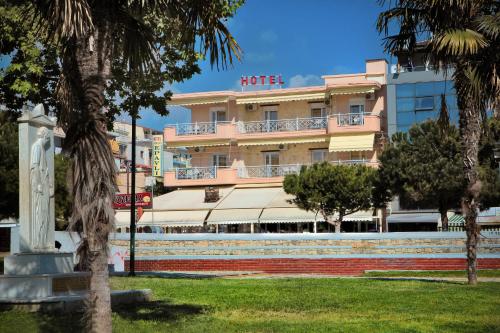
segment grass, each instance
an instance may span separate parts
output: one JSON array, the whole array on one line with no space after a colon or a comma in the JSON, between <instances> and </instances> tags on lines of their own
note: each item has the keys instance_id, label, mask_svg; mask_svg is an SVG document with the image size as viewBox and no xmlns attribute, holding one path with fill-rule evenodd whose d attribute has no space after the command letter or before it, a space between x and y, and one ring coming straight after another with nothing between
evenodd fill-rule
<instances>
[{"instance_id":1,"label":"grass","mask_svg":"<svg viewBox=\"0 0 500 333\"><path fill-rule=\"evenodd\" d=\"M453 278L467 278L467 274L465 270L461 271L375 271L367 272L363 275L369 277L427 277L444 278L448 277ZM486 278L500 278L500 270L494 269L489 270L479 270L478 275L479 278L485 277Z\"/></svg>"},{"instance_id":2,"label":"grass","mask_svg":"<svg viewBox=\"0 0 500 333\"><path fill-rule=\"evenodd\" d=\"M474 287L452 282L398 281L358 279L170 279L139 277L134 278L116 277L111 280L114 289L152 289L155 301L148 304L140 304L114 309L113 318L114 331L121 332L333 332L500 332L500 282L482 283ZM78 315L67 316L35 314L8 311L0 313L0 332L78 332L80 319Z\"/></svg>"}]
</instances>

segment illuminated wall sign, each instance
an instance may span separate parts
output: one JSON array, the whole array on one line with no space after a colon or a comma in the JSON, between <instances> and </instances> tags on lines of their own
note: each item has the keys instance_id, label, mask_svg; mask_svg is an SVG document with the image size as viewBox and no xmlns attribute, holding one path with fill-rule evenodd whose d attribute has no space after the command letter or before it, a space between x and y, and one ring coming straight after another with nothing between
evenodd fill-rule
<instances>
[{"instance_id":1,"label":"illuminated wall sign","mask_svg":"<svg viewBox=\"0 0 500 333\"><path fill-rule=\"evenodd\" d=\"M267 76L265 75L261 75L259 76L242 76L240 82L241 86L246 86L267 85L272 86L277 85L279 86L284 85L284 82L281 75L271 75Z\"/></svg>"},{"instance_id":2,"label":"illuminated wall sign","mask_svg":"<svg viewBox=\"0 0 500 333\"><path fill-rule=\"evenodd\" d=\"M152 192L141 192L135 194L136 200L136 207L152 208ZM115 194L115 196L113 204L113 208L116 209L130 208L131 204L131 194Z\"/></svg>"},{"instance_id":3,"label":"illuminated wall sign","mask_svg":"<svg viewBox=\"0 0 500 333\"><path fill-rule=\"evenodd\" d=\"M163 141L163 135L153 135L153 145L152 149L153 149L152 155L153 161L153 169L152 167L153 176L158 177L164 176L163 175Z\"/></svg>"}]
</instances>

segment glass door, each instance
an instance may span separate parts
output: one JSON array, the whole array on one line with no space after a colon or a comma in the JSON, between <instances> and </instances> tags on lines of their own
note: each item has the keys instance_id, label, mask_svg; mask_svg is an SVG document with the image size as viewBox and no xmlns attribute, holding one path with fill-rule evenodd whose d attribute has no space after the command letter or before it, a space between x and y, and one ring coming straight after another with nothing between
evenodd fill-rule
<instances>
[{"instance_id":1,"label":"glass door","mask_svg":"<svg viewBox=\"0 0 500 333\"><path fill-rule=\"evenodd\" d=\"M226 111L224 110L214 110L216 111L211 111L211 122L215 123L219 122L223 122L227 120L226 113Z\"/></svg>"},{"instance_id":2,"label":"glass door","mask_svg":"<svg viewBox=\"0 0 500 333\"><path fill-rule=\"evenodd\" d=\"M265 152L264 155L265 162L265 166L264 171L265 177L275 177L279 176L280 163L279 158L279 152Z\"/></svg>"},{"instance_id":3,"label":"glass door","mask_svg":"<svg viewBox=\"0 0 500 333\"><path fill-rule=\"evenodd\" d=\"M269 132L276 131L277 131L277 126L278 114L276 110L266 110L265 112L264 110L265 127L265 131Z\"/></svg>"}]
</instances>

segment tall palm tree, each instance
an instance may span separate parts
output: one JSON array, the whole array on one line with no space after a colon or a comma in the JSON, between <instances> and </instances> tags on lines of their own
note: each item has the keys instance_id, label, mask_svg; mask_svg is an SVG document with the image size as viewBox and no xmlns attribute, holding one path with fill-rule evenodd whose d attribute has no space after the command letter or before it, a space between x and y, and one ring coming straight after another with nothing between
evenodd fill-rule
<instances>
[{"instance_id":1,"label":"tall palm tree","mask_svg":"<svg viewBox=\"0 0 500 333\"><path fill-rule=\"evenodd\" d=\"M500 58L500 3L495 0L397 0L394 3L388 0L390 8L380 14L377 23L378 30L385 33L385 49L392 53L403 51L414 52L419 41L427 39L426 49L428 58L437 70L453 66L452 77L455 83L460 117L460 133L463 146L463 165L468 185L462 199L462 208L465 215L468 280L470 284L477 284L477 249L480 229L476 222L481 186L478 176L478 149L485 112L489 108L497 108L499 104L500 88L499 70ZM396 30L395 34L389 35L392 30ZM381 0L382 5L387 1Z\"/></svg>"},{"instance_id":2,"label":"tall palm tree","mask_svg":"<svg viewBox=\"0 0 500 333\"><path fill-rule=\"evenodd\" d=\"M71 186L74 206L70 226L81 233L82 242L78 250L81 264L90 271L90 290L87 308L87 325L91 332L111 332L111 312L107 262L108 237L114 226L114 213L112 205L116 187L115 181L116 171L106 132L106 123L102 108L105 88L111 76L113 59L121 59L120 63L125 63L130 73L139 76L162 66L159 55L164 45L158 45L153 27L158 18L171 18L178 21L182 29L186 48L192 49L200 44L200 54L208 56L212 65L224 67L233 62L233 56L239 57L240 48L224 24L224 20L232 14L242 1L222 0L217 1L199 0L38 0L26 2L29 15L40 30L49 37L51 43L57 43L61 56L62 74L58 83L57 96L60 104L59 121L67 133L66 146L72 160Z\"/></svg>"}]
</instances>

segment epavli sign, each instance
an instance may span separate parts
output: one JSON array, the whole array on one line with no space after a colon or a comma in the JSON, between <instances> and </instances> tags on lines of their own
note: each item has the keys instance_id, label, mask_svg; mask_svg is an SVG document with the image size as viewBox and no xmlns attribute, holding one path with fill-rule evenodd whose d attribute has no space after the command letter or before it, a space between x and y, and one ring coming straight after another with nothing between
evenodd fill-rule
<instances>
[{"instance_id":1,"label":"epavli sign","mask_svg":"<svg viewBox=\"0 0 500 333\"><path fill-rule=\"evenodd\" d=\"M259 85L280 86L284 85L284 82L281 75L260 75L258 76L241 76L241 80L240 82L241 86L255 86Z\"/></svg>"},{"instance_id":2,"label":"epavli sign","mask_svg":"<svg viewBox=\"0 0 500 333\"><path fill-rule=\"evenodd\" d=\"M163 135L153 135L153 145L152 147L153 151L152 155L153 161L152 175L155 177L160 177L164 175L162 175L163 169L163 162L162 164L163 155L162 157L163 151Z\"/></svg>"}]
</instances>

